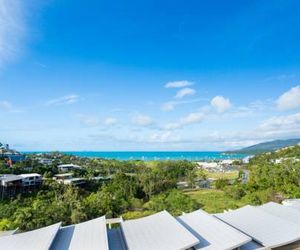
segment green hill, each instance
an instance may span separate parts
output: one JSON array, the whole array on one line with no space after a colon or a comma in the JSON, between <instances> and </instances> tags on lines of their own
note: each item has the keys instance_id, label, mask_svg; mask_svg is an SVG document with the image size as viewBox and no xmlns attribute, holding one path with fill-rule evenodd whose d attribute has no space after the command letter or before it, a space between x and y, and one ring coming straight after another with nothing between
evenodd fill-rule
<instances>
[{"instance_id":1,"label":"green hill","mask_svg":"<svg viewBox=\"0 0 300 250\"><path fill-rule=\"evenodd\" d=\"M287 140L276 140L262 143L258 144L248 147L238 150L232 152L236 153L255 154L261 153L275 151L282 148L287 147L294 146L300 143L300 139L289 139Z\"/></svg>"}]
</instances>

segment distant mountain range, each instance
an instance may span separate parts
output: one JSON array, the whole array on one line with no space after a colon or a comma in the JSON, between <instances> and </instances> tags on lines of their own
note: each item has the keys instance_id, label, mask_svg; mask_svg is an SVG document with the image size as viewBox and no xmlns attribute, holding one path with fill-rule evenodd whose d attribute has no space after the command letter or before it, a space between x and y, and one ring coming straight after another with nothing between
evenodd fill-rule
<instances>
[{"instance_id":1,"label":"distant mountain range","mask_svg":"<svg viewBox=\"0 0 300 250\"><path fill-rule=\"evenodd\" d=\"M300 139L290 139L286 140L277 140L261 143L248 147L239 150L231 151L229 152L232 153L236 153L255 154L267 152L275 151L281 148L292 146L294 146L300 143Z\"/></svg>"}]
</instances>

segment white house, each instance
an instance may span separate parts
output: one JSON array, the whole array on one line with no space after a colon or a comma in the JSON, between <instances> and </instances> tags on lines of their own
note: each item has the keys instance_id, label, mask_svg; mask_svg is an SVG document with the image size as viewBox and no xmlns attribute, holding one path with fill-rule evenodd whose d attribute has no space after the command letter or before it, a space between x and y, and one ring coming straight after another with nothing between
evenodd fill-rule
<instances>
[{"instance_id":1,"label":"white house","mask_svg":"<svg viewBox=\"0 0 300 250\"><path fill-rule=\"evenodd\" d=\"M59 183L61 183L67 185L72 185L77 186L84 185L86 183L85 179L81 178L74 178L72 173L66 173L64 174L58 174L54 176L54 179Z\"/></svg>"},{"instance_id":2,"label":"white house","mask_svg":"<svg viewBox=\"0 0 300 250\"><path fill-rule=\"evenodd\" d=\"M62 164L57 166L59 171L65 172L70 171L76 169L82 169L82 167L78 165L72 164Z\"/></svg>"},{"instance_id":3,"label":"white house","mask_svg":"<svg viewBox=\"0 0 300 250\"><path fill-rule=\"evenodd\" d=\"M39 174L35 173L32 173L28 174L22 174L18 176L22 177L22 185L25 187L32 186L36 186L41 184L42 182L42 176Z\"/></svg>"},{"instance_id":4,"label":"white house","mask_svg":"<svg viewBox=\"0 0 300 250\"><path fill-rule=\"evenodd\" d=\"M39 164L40 163L44 165L51 165L53 161L52 159L44 158L40 158L39 160Z\"/></svg>"}]
</instances>

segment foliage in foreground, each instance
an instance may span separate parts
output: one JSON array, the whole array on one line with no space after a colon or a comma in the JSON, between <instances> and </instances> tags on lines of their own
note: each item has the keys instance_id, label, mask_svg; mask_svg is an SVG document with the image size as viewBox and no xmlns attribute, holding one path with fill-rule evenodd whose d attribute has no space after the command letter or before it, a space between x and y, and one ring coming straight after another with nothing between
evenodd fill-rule
<instances>
[{"instance_id":1,"label":"foliage in foreground","mask_svg":"<svg viewBox=\"0 0 300 250\"><path fill-rule=\"evenodd\" d=\"M5 200L0 203L0 230L5 230L17 228L24 231L38 228L62 221L64 225L74 224L104 215L108 217L116 217L128 213L139 213L150 214L157 211L167 210L175 215L179 214L184 211L188 212L198 207L197 203L180 191L176 189L176 183L180 180L188 180L192 181L190 172L194 171L195 165L187 161L171 162L158 162L147 167L143 162L121 162L111 161L111 165L99 161L98 163L92 162L93 166L88 166L81 175L89 175L93 176L98 172L106 172L114 175L112 181L103 185L90 182L87 187L83 189L59 184L51 180L46 181L40 190L34 193L20 196L11 200ZM21 171L19 166L12 171Z\"/></svg>"}]
</instances>

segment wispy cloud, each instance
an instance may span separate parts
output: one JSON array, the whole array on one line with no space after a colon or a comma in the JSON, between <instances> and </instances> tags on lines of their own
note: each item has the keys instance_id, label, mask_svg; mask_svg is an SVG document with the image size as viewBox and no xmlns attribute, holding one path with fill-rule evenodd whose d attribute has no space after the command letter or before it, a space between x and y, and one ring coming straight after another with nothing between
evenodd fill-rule
<instances>
[{"instance_id":1,"label":"wispy cloud","mask_svg":"<svg viewBox=\"0 0 300 250\"><path fill-rule=\"evenodd\" d=\"M21 0L12 0L8 1L4 0L0 0L0 66L1 66L17 57L21 51L23 47L23 43L25 38L26 28L24 14L25 7L24 4L25 2Z\"/></svg>"},{"instance_id":2,"label":"wispy cloud","mask_svg":"<svg viewBox=\"0 0 300 250\"><path fill-rule=\"evenodd\" d=\"M153 120L150 116L142 114L138 114L133 117L132 121L135 125L145 127L153 124Z\"/></svg>"},{"instance_id":3,"label":"wispy cloud","mask_svg":"<svg viewBox=\"0 0 300 250\"><path fill-rule=\"evenodd\" d=\"M155 133L151 135L150 134L150 138L145 138L145 140L149 143L170 143L179 142L181 140L180 137L181 136L176 135L171 131L163 131L165 132Z\"/></svg>"},{"instance_id":4,"label":"wispy cloud","mask_svg":"<svg viewBox=\"0 0 300 250\"><path fill-rule=\"evenodd\" d=\"M86 126L92 127L100 125L101 123L100 119L98 117L89 115L81 115L83 114L79 115L78 116L80 123Z\"/></svg>"},{"instance_id":5,"label":"wispy cloud","mask_svg":"<svg viewBox=\"0 0 300 250\"><path fill-rule=\"evenodd\" d=\"M108 117L104 119L102 119L98 116L94 115L88 115L80 114L77 116L79 119L79 120L81 123L82 124L89 127L102 126L109 127L117 124L118 122L118 120L116 118L112 117Z\"/></svg>"},{"instance_id":6,"label":"wispy cloud","mask_svg":"<svg viewBox=\"0 0 300 250\"><path fill-rule=\"evenodd\" d=\"M110 126L117 124L118 120L117 119L112 117L109 117L105 119L103 123L105 124L103 125Z\"/></svg>"},{"instance_id":7,"label":"wispy cloud","mask_svg":"<svg viewBox=\"0 0 300 250\"><path fill-rule=\"evenodd\" d=\"M51 106L68 105L73 104L79 101L80 97L80 96L73 94L72 95L68 95L54 99L50 100L46 103L46 105Z\"/></svg>"},{"instance_id":8,"label":"wispy cloud","mask_svg":"<svg viewBox=\"0 0 300 250\"><path fill-rule=\"evenodd\" d=\"M181 118L179 121L166 124L164 127L166 130L170 130L177 129L181 128L187 125L198 123L204 120L205 118L205 113L203 112L193 112L195 113L191 113L186 116Z\"/></svg>"},{"instance_id":9,"label":"wispy cloud","mask_svg":"<svg viewBox=\"0 0 300 250\"><path fill-rule=\"evenodd\" d=\"M298 136L300 133L300 113L296 113L296 114L280 116L276 116L269 119L263 122L258 128L262 131L268 132L277 133L281 131L290 132L298 131Z\"/></svg>"},{"instance_id":10,"label":"wispy cloud","mask_svg":"<svg viewBox=\"0 0 300 250\"><path fill-rule=\"evenodd\" d=\"M297 86L292 88L280 96L277 101L277 105L278 109L282 111L295 109L296 108L300 107L300 86Z\"/></svg>"},{"instance_id":11,"label":"wispy cloud","mask_svg":"<svg viewBox=\"0 0 300 250\"><path fill-rule=\"evenodd\" d=\"M174 110L177 105L177 103L175 102L165 102L167 103L163 103L161 107L161 110L167 112Z\"/></svg>"},{"instance_id":12,"label":"wispy cloud","mask_svg":"<svg viewBox=\"0 0 300 250\"><path fill-rule=\"evenodd\" d=\"M208 142L212 144L221 145L226 149L230 148L243 147L270 140L280 139L299 138L300 136L300 113L290 115L276 116L272 117L261 122L256 128L249 130L243 130L231 132L224 132L220 133L218 132L212 133L206 136L199 137L198 140L204 142Z\"/></svg>"},{"instance_id":13,"label":"wispy cloud","mask_svg":"<svg viewBox=\"0 0 300 250\"><path fill-rule=\"evenodd\" d=\"M2 110L9 111L13 110L13 104L11 102L4 100L5 101L0 101L0 109Z\"/></svg>"},{"instance_id":14,"label":"wispy cloud","mask_svg":"<svg viewBox=\"0 0 300 250\"><path fill-rule=\"evenodd\" d=\"M188 104L197 103L205 101L206 101L210 100L206 98L195 98L197 99L183 100L179 100L166 102L161 105L161 110L166 112L174 110L176 107L176 106Z\"/></svg>"},{"instance_id":15,"label":"wispy cloud","mask_svg":"<svg viewBox=\"0 0 300 250\"><path fill-rule=\"evenodd\" d=\"M194 83L190 81L184 80L180 80L182 81L175 81L169 82L165 84L165 88L181 88L189 86L192 86Z\"/></svg>"},{"instance_id":16,"label":"wispy cloud","mask_svg":"<svg viewBox=\"0 0 300 250\"><path fill-rule=\"evenodd\" d=\"M191 88L182 88L184 89L180 89L176 94L175 98L178 99L185 98L183 97L194 95L196 94L196 90Z\"/></svg>"},{"instance_id":17,"label":"wispy cloud","mask_svg":"<svg viewBox=\"0 0 300 250\"><path fill-rule=\"evenodd\" d=\"M0 112L1 110L3 111L13 113L19 113L24 111L20 109L15 107L15 105L13 103L6 100L2 100L4 101L0 101Z\"/></svg>"}]
</instances>

